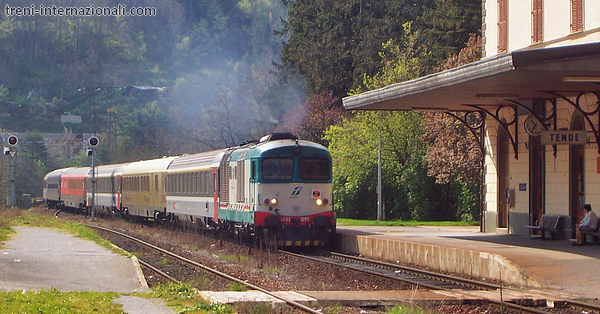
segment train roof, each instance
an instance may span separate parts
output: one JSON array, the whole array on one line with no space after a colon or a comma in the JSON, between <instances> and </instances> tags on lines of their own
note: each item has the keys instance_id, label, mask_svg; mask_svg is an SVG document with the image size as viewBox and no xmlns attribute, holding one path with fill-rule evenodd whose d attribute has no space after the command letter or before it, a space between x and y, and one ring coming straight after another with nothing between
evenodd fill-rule
<instances>
[{"instance_id":1,"label":"train roof","mask_svg":"<svg viewBox=\"0 0 600 314\"><path fill-rule=\"evenodd\" d=\"M115 172L120 173L118 174L122 173L123 167L127 166L130 163L123 163L119 164L115 164L105 165L95 166L96 170L95 170L97 175L109 175L114 173Z\"/></svg>"},{"instance_id":2,"label":"train roof","mask_svg":"<svg viewBox=\"0 0 600 314\"><path fill-rule=\"evenodd\" d=\"M49 178L55 178L53 177L59 178L62 174L64 172L68 169L71 169L69 168L61 168L52 171L46 174L44 178L45 180Z\"/></svg>"},{"instance_id":3,"label":"train roof","mask_svg":"<svg viewBox=\"0 0 600 314\"><path fill-rule=\"evenodd\" d=\"M71 168L67 168L63 173L62 171L61 177L64 176L86 176L90 173L91 169L91 167L76 167Z\"/></svg>"},{"instance_id":4,"label":"train roof","mask_svg":"<svg viewBox=\"0 0 600 314\"><path fill-rule=\"evenodd\" d=\"M122 168L123 170L122 174L125 175L134 174L156 172L164 172L176 157L170 156L169 157L165 157L158 159L147 160L132 162L128 164Z\"/></svg>"},{"instance_id":5,"label":"train roof","mask_svg":"<svg viewBox=\"0 0 600 314\"><path fill-rule=\"evenodd\" d=\"M167 172L174 172L197 169L203 169L219 167L221 161L225 155L230 149L222 149L220 150L211 151L188 155L184 155L175 159L169 166Z\"/></svg>"},{"instance_id":6,"label":"train roof","mask_svg":"<svg viewBox=\"0 0 600 314\"><path fill-rule=\"evenodd\" d=\"M327 149L323 146L317 143L305 140L301 140L294 138L288 138L284 139L267 140L243 146L235 150L231 155L231 161L235 161L239 159L245 159L253 157L268 156L275 156L283 149L292 149L296 147L300 147L300 151L299 155L303 156L316 155L320 157L326 157L330 158L330 155Z\"/></svg>"}]
</instances>

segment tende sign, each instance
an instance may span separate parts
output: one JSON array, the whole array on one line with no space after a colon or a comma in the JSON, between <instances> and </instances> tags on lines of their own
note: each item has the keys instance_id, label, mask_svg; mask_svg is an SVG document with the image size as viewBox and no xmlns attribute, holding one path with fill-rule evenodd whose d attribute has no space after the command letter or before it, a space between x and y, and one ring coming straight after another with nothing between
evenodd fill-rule
<instances>
[{"instance_id":1,"label":"tende sign","mask_svg":"<svg viewBox=\"0 0 600 314\"><path fill-rule=\"evenodd\" d=\"M567 130L562 131L561 130L557 131L545 131L541 133L541 145L572 145L587 144L587 132L584 130L577 130L573 131Z\"/></svg>"}]
</instances>

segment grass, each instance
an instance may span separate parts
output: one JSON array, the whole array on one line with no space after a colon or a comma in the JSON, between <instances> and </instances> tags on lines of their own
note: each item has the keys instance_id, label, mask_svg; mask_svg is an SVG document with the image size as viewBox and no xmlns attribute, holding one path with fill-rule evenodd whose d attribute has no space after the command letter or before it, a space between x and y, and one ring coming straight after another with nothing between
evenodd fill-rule
<instances>
[{"instance_id":1,"label":"grass","mask_svg":"<svg viewBox=\"0 0 600 314\"><path fill-rule=\"evenodd\" d=\"M246 262L248 259L248 257L243 255L219 255L219 260L223 261L236 262Z\"/></svg>"},{"instance_id":2,"label":"grass","mask_svg":"<svg viewBox=\"0 0 600 314\"><path fill-rule=\"evenodd\" d=\"M230 305L217 304L206 302L200 298L193 287L187 284L182 284L172 283L174 284L160 285L152 293L154 297L165 299L168 306L180 309L178 313L185 314L199 313L197 314L205 313L218 314L235 313L234 308Z\"/></svg>"},{"instance_id":3,"label":"grass","mask_svg":"<svg viewBox=\"0 0 600 314\"><path fill-rule=\"evenodd\" d=\"M116 293L104 293L74 292L66 293L60 292L55 289L41 291L16 291L0 293L0 302L1 306L0 313L66 313L75 314L80 313L115 314L122 314L120 307L112 303L112 299L120 296Z\"/></svg>"},{"instance_id":4,"label":"grass","mask_svg":"<svg viewBox=\"0 0 600 314\"><path fill-rule=\"evenodd\" d=\"M435 311L419 307L420 306L406 305L400 305L402 306L397 306L390 309L385 312L388 314L428 314L435 313Z\"/></svg>"},{"instance_id":5,"label":"grass","mask_svg":"<svg viewBox=\"0 0 600 314\"><path fill-rule=\"evenodd\" d=\"M247 291L248 286L239 283L237 282L232 282L230 285L230 290L233 291L238 292L242 292Z\"/></svg>"},{"instance_id":6,"label":"grass","mask_svg":"<svg viewBox=\"0 0 600 314\"><path fill-rule=\"evenodd\" d=\"M466 221L453 222L455 221L413 221L415 220L407 221L402 221L400 220L390 221L365 220L342 218L337 218L337 225L346 226L475 226L480 224L476 221L464 222Z\"/></svg>"}]
</instances>

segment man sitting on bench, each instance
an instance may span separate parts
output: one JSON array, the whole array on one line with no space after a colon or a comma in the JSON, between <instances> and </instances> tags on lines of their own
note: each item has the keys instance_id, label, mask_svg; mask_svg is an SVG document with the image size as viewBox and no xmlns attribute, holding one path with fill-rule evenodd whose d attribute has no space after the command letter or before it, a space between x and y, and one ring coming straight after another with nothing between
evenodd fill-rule
<instances>
[{"instance_id":1,"label":"man sitting on bench","mask_svg":"<svg viewBox=\"0 0 600 314\"><path fill-rule=\"evenodd\" d=\"M576 233L576 242L572 244L575 246L580 246L585 244L585 241L583 232L593 232L597 230L597 221L598 217L596 213L592 209L591 204L586 204L582 207L585 212L585 215L579 224L575 225Z\"/></svg>"}]
</instances>

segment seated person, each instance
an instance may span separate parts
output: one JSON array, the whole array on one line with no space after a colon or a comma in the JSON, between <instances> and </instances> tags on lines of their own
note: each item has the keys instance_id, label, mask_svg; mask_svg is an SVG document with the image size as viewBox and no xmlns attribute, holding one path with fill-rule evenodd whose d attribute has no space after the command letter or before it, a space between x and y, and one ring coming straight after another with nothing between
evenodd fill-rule
<instances>
[{"instance_id":1,"label":"seated person","mask_svg":"<svg viewBox=\"0 0 600 314\"><path fill-rule=\"evenodd\" d=\"M572 244L576 246L584 245L585 241L583 232L586 231L592 232L596 231L597 227L597 220L598 218L596 213L592 209L591 204L586 204L582 207L585 212L585 215L581 222L575 226L576 230L576 242Z\"/></svg>"}]
</instances>

